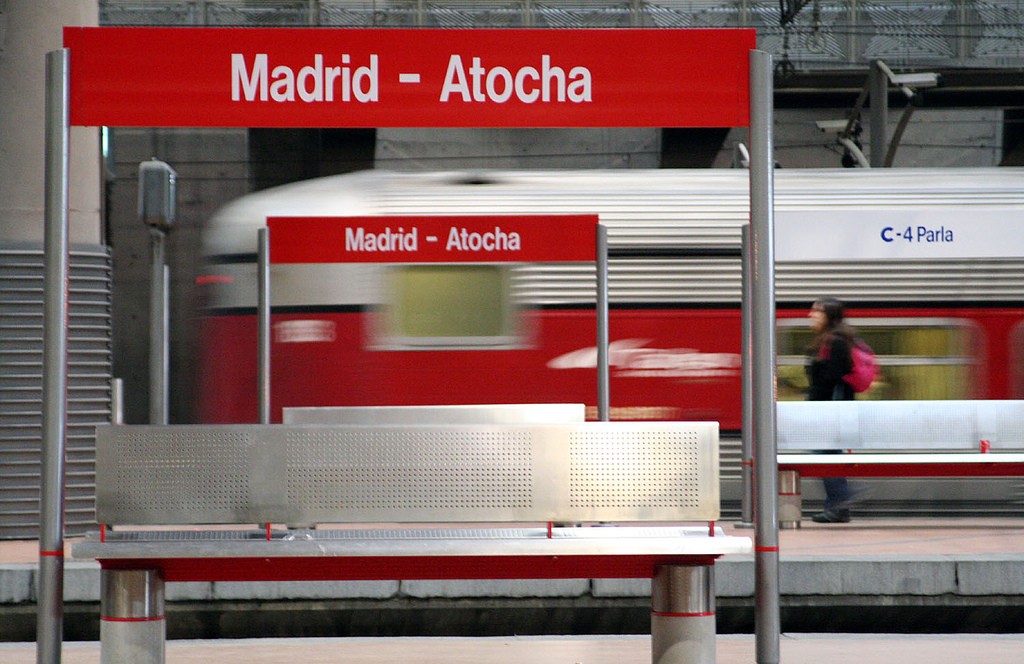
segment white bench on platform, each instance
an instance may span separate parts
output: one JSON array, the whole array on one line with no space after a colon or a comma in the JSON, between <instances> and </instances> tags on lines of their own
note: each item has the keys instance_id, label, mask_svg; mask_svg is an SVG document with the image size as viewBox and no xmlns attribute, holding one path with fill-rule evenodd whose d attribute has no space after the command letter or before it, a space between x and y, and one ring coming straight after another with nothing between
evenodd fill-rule
<instances>
[{"instance_id":1,"label":"white bench on platform","mask_svg":"<svg viewBox=\"0 0 1024 664\"><path fill-rule=\"evenodd\" d=\"M779 486L779 521L784 526L798 525L801 513L800 477L1024 477L1024 400L948 400L944 401L858 401L778 402L777 407ZM829 450L833 454L811 453Z\"/></svg>"},{"instance_id":2,"label":"white bench on platform","mask_svg":"<svg viewBox=\"0 0 1024 664\"><path fill-rule=\"evenodd\" d=\"M163 585L168 582L199 581L613 578L652 578L653 661L657 664L704 664L715 661L713 562L719 555L750 552L750 539L726 536L713 525L719 514L717 423L536 423L532 424L125 426L97 429L97 515L101 523L115 525L74 546L73 556L101 561L101 644L105 664L162 662L164 646ZM561 522L705 522L697 526L554 527ZM164 524L252 524L240 530L130 529ZM367 527L292 529L254 524L363 524Z\"/></svg>"}]
</instances>

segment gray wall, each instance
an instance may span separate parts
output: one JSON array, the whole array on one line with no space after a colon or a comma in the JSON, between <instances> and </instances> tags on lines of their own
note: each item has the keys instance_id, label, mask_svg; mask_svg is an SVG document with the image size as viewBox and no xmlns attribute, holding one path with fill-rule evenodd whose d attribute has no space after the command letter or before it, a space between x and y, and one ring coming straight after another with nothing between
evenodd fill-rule
<instances>
[{"instance_id":1,"label":"gray wall","mask_svg":"<svg viewBox=\"0 0 1024 664\"><path fill-rule=\"evenodd\" d=\"M121 129L111 130L111 151L108 156L106 221L113 258L114 375L124 380L126 423L148 423L149 413L148 390L149 316L151 241L149 230L138 217L138 163L155 158L169 163L177 172L177 219L166 240L166 253L171 275L170 318L171 354L170 358L169 419L172 423L192 421L194 364L195 279L199 272L200 233L203 221L220 205L249 191L246 130Z\"/></svg>"}]
</instances>

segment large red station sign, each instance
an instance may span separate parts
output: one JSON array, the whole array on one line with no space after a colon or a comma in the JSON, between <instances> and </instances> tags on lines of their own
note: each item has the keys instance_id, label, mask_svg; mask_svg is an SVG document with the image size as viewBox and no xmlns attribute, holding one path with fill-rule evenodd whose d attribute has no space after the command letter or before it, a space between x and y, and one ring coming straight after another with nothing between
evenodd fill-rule
<instances>
[{"instance_id":1,"label":"large red station sign","mask_svg":"<svg viewBox=\"0 0 1024 664\"><path fill-rule=\"evenodd\" d=\"M269 217L268 222L271 262L276 264L299 263L397 263L594 262L596 255L596 215L561 215L555 216L352 217Z\"/></svg>"},{"instance_id":2,"label":"large red station sign","mask_svg":"<svg viewBox=\"0 0 1024 664\"><path fill-rule=\"evenodd\" d=\"M65 28L64 43L70 51L71 124L93 126L398 127L729 127L749 125L749 51L755 47L755 31L750 29L490 30L269 28L75 28Z\"/></svg>"}]
</instances>

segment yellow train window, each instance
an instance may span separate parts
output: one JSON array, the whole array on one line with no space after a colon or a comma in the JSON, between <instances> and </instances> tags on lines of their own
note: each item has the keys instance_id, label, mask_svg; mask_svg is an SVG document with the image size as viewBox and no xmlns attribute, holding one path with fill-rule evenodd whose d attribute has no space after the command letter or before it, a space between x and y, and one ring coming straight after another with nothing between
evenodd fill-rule
<instances>
[{"instance_id":1,"label":"yellow train window","mask_svg":"<svg viewBox=\"0 0 1024 664\"><path fill-rule=\"evenodd\" d=\"M447 348L493 346L506 347L518 345L521 332L517 309L512 301L508 267L498 265L417 265L394 266L389 268L384 279L384 304L380 313L381 327L377 338L383 345L394 348Z\"/></svg>"},{"instance_id":2,"label":"yellow train window","mask_svg":"<svg viewBox=\"0 0 1024 664\"><path fill-rule=\"evenodd\" d=\"M969 322L951 319L865 319L849 319L859 335L875 351L882 375L866 393L858 395L858 399L917 400L968 399L974 396L975 351L978 346L977 331ZM803 400L807 387L807 378L804 370L806 349L813 337L804 319L787 319L779 322L778 337L778 400Z\"/></svg>"}]
</instances>

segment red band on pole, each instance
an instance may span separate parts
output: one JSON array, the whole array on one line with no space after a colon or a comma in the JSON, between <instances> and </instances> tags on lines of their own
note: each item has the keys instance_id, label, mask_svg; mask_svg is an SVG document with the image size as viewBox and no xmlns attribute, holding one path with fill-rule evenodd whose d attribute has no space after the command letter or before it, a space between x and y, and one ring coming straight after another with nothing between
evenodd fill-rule
<instances>
[{"instance_id":1,"label":"red band on pole","mask_svg":"<svg viewBox=\"0 0 1024 664\"><path fill-rule=\"evenodd\" d=\"M152 622L165 620L165 616L137 617L120 617L100 616L101 621L112 622L132 623L139 622Z\"/></svg>"},{"instance_id":2,"label":"red band on pole","mask_svg":"<svg viewBox=\"0 0 1024 664\"><path fill-rule=\"evenodd\" d=\"M64 551L40 550L40 556L53 557L64 557Z\"/></svg>"},{"instance_id":3,"label":"red band on pole","mask_svg":"<svg viewBox=\"0 0 1024 664\"><path fill-rule=\"evenodd\" d=\"M195 278L195 285L203 285L217 283L221 283L230 284L234 283L234 277L227 275L202 275Z\"/></svg>"},{"instance_id":4,"label":"red band on pole","mask_svg":"<svg viewBox=\"0 0 1024 664\"><path fill-rule=\"evenodd\" d=\"M691 618L715 616L716 615L714 611L700 612L666 612L652 611L652 616L675 618Z\"/></svg>"},{"instance_id":5,"label":"red band on pole","mask_svg":"<svg viewBox=\"0 0 1024 664\"><path fill-rule=\"evenodd\" d=\"M755 552L779 552L779 546L755 546Z\"/></svg>"}]
</instances>

